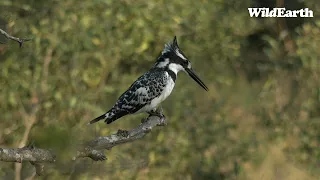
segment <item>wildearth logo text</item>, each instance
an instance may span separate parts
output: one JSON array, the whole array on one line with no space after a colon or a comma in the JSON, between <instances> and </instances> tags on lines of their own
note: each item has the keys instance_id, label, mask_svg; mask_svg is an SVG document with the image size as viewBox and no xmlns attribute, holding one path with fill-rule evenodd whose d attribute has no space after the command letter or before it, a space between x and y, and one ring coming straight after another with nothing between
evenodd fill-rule
<instances>
[{"instance_id":1,"label":"wildearth logo text","mask_svg":"<svg viewBox=\"0 0 320 180\"><path fill-rule=\"evenodd\" d=\"M298 10L286 10L286 8L248 8L249 13L250 17L289 17L313 17L313 11L306 8Z\"/></svg>"}]
</instances>

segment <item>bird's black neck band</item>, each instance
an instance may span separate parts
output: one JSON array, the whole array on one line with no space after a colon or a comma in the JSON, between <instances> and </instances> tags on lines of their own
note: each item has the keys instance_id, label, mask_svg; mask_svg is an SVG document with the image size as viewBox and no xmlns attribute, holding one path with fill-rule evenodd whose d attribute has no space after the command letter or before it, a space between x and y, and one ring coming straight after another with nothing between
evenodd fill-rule
<instances>
[{"instance_id":1,"label":"bird's black neck band","mask_svg":"<svg viewBox=\"0 0 320 180\"><path fill-rule=\"evenodd\" d=\"M177 74L175 74L172 70L168 69L166 69L166 70L171 78L172 78L172 79L175 83L176 77L177 79Z\"/></svg>"}]
</instances>

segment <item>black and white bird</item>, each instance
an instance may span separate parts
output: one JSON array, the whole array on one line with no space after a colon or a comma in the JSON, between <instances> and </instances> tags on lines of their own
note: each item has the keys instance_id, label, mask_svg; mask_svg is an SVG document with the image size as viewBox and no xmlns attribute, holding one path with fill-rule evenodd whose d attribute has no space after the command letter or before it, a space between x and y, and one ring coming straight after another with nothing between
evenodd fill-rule
<instances>
[{"instance_id":1,"label":"black and white bird","mask_svg":"<svg viewBox=\"0 0 320 180\"><path fill-rule=\"evenodd\" d=\"M191 63L180 49L177 43L176 37L174 37L173 41L165 45L165 46L161 54L157 59L153 67L147 72L140 77L130 86L128 90L123 93L112 108L104 114L90 121L89 125L104 119L107 124L109 124L125 115L145 112L151 115L157 115L155 110L159 104L167 98L171 93L174 87L178 72L182 70L187 73L203 88L208 91L207 86L200 79L195 73L191 67Z\"/></svg>"}]
</instances>

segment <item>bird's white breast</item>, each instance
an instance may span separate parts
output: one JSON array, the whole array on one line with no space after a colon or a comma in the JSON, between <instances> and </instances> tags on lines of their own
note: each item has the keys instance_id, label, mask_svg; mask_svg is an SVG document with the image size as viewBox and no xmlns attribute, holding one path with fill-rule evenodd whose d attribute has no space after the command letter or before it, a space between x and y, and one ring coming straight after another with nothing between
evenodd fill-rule
<instances>
[{"instance_id":1,"label":"bird's white breast","mask_svg":"<svg viewBox=\"0 0 320 180\"><path fill-rule=\"evenodd\" d=\"M168 97L171 93L174 87L175 83L166 71L166 77L167 75L168 79L167 83L162 92L160 96L152 100L150 104L152 108L153 107L154 108Z\"/></svg>"},{"instance_id":2,"label":"bird's white breast","mask_svg":"<svg viewBox=\"0 0 320 180\"><path fill-rule=\"evenodd\" d=\"M147 105L140 109L137 113L143 112L147 112L153 110L163 101L170 95L174 87L175 83L167 72L165 72L168 79L166 84L163 90L160 95L152 100L151 100L150 104Z\"/></svg>"}]
</instances>

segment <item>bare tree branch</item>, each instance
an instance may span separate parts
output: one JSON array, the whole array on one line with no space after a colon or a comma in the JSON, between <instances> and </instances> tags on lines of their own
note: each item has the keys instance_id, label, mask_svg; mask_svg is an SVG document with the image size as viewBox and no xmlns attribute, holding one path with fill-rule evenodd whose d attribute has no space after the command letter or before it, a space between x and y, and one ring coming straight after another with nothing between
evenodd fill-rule
<instances>
[{"instance_id":1,"label":"bare tree branch","mask_svg":"<svg viewBox=\"0 0 320 180\"><path fill-rule=\"evenodd\" d=\"M109 136L102 137L98 137L85 144L85 145L82 149L78 150L76 156L72 158L74 160L78 158L88 157L96 161L102 161L107 159L105 155L103 154L102 150L106 150L105 149L109 150L113 147L122 144L134 141L143 137L152 130L153 127L158 126L164 126L167 124L166 119L164 116L160 117L156 116L151 116L145 119L144 119L142 123L137 127L133 129L128 131L124 130L118 130L118 132Z\"/></svg>"},{"instance_id":2,"label":"bare tree branch","mask_svg":"<svg viewBox=\"0 0 320 180\"><path fill-rule=\"evenodd\" d=\"M73 158L73 160L80 158L88 157L95 161L103 161L107 159L107 158L103 152L103 150L109 150L113 147L122 144L134 141L143 137L152 130L155 126L164 126L167 124L166 119L163 115L162 117L156 116L149 116L148 118L144 119L141 124L137 127L129 131L125 130L118 130L117 133L102 137L98 137L86 143L78 150ZM43 171L44 167L43 163L47 162L52 163L56 161L56 156L50 151L45 149L41 149L32 147L24 147L22 148L0 148L0 161L13 162L21 163L28 161L35 166L36 170L36 174L41 175Z\"/></svg>"},{"instance_id":3,"label":"bare tree branch","mask_svg":"<svg viewBox=\"0 0 320 180\"><path fill-rule=\"evenodd\" d=\"M8 39L15 41L19 43L19 47L21 48L24 42L32 40L29 38L18 38L10 35L6 32L0 28L0 33L3 35Z\"/></svg>"},{"instance_id":4,"label":"bare tree branch","mask_svg":"<svg viewBox=\"0 0 320 180\"><path fill-rule=\"evenodd\" d=\"M51 151L43 149L41 149L33 147L25 147L21 148L0 148L0 161L13 162L21 163L24 162L28 161L33 165L34 165L36 169L36 173L40 176L43 171L44 164L41 164L47 162L52 163L56 161L56 157Z\"/></svg>"}]
</instances>

